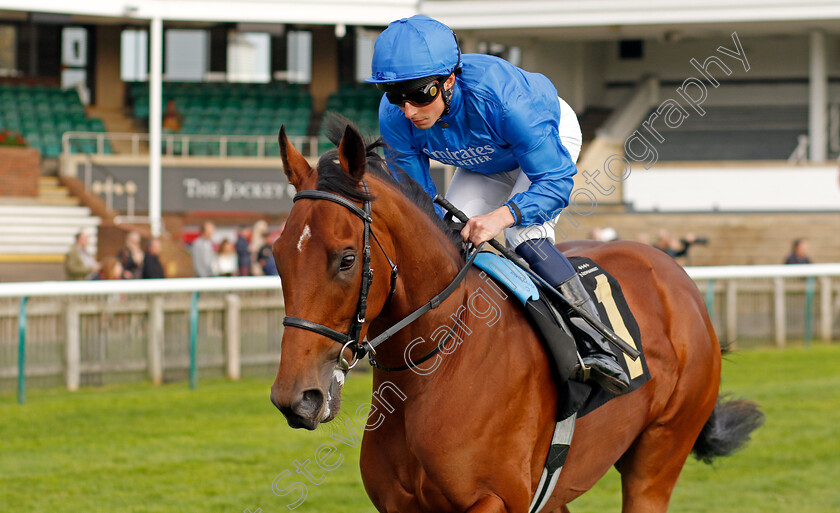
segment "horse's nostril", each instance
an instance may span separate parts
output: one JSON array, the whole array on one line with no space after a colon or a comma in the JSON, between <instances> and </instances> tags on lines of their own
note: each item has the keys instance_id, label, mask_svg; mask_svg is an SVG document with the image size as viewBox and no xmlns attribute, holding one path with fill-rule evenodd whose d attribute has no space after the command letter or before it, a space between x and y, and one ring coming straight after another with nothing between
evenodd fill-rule
<instances>
[{"instance_id":1,"label":"horse's nostril","mask_svg":"<svg viewBox=\"0 0 840 513\"><path fill-rule=\"evenodd\" d=\"M323 404L324 399L323 394L319 389L311 389L305 391L298 402L292 407L295 413L304 418L315 418L319 412Z\"/></svg>"}]
</instances>

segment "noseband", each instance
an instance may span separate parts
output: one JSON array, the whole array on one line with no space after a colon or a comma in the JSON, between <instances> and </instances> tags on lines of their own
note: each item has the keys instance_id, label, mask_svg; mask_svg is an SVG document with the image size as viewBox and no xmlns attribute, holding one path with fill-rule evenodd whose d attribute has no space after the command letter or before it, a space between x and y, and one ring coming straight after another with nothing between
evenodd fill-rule
<instances>
[{"instance_id":1,"label":"noseband","mask_svg":"<svg viewBox=\"0 0 840 513\"><path fill-rule=\"evenodd\" d=\"M450 295L454 292L465 277L475 258L484 244L474 249L451 283L446 288L423 305L370 341L360 341L367 305L367 299L373 276L371 265L370 236L373 237L391 267L389 299L395 292L398 273L397 267L386 253L371 227L372 222L370 201L366 200L362 209L346 198L330 192L315 190L305 190L297 193L293 199L295 202L300 199L327 200L338 204L348 209L364 222L362 280L356 315L347 333L345 334L318 323L295 317L286 316L283 321L283 325L308 330L331 339L342 345L337 360L337 368L345 372L354 367L362 357L368 354L372 365L384 370L395 371L405 370L415 367L432 357L440 350L450 337L443 337L435 349L419 359L399 367L384 367L375 362L376 347L415 320L429 311L438 307ZM347 362L343 356L345 348L353 352L353 362ZM366 192L366 182L361 180Z\"/></svg>"}]
</instances>

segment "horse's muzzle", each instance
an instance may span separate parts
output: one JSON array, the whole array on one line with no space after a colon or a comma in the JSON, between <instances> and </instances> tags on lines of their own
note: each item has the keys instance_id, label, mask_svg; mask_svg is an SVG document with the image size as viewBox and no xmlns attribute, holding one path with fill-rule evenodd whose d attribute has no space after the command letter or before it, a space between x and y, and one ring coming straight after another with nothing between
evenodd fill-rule
<instances>
[{"instance_id":1,"label":"horse's muzzle","mask_svg":"<svg viewBox=\"0 0 840 513\"><path fill-rule=\"evenodd\" d=\"M314 430L320 422L321 418L321 411L324 404L324 395L319 389L315 388L305 391L296 398L290 406L285 406L275 399L273 391L271 395L271 401L285 417L290 427L297 429L302 428L310 430Z\"/></svg>"}]
</instances>

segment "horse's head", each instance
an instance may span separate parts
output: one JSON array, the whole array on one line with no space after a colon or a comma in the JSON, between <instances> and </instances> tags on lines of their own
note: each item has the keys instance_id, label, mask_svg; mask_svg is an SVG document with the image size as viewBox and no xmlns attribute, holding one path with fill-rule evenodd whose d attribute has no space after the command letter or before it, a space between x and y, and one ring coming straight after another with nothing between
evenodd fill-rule
<instances>
[{"instance_id":1,"label":"horse's head","mask_svg":"<svg viewBox=\"0 0 840 513\"><path fill-rule=\"evenodd\" d=\"M320 423L332 420L339 411L346 366L341 364L343 359L352 361L354 344L364 339L367 324L358 321L364 272L370 268L387 269L387 261L381 251L368 251L371 259L366 261L364 247L370 225L370 216L362 209L371 196L362 183L370 151L357 131L349 124L345 129L337 149L323 155L315 170L290 143L283 128L280 132L279 141L285 174L298 193L281 237L273 244L273 252L282 281L286 312L281 361L271 392L271 400L283 414L291 427L313 429ZM366 315L371 319L381 310L388 296L388 272L379 272L372 278L366 300ZM315 191L319 175L337 182L333 192Z\"/></svg>"}]
</instances>

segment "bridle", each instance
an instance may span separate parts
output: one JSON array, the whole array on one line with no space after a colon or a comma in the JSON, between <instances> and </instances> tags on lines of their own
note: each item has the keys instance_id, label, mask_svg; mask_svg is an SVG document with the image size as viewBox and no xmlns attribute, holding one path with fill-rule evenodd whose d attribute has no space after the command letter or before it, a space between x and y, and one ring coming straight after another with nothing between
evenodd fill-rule
<instances>
[{"instance_id":1,"label":"bridle","mask_svg":"<svg viewBox=\"0 0 840 513\"><path fill-rule=\"evenodd\" d=\"M372 221L370 200L365 200L362 209L346 198L330 192L317 190L307 190L296 193L292 202L302 199L327 200L343 206L362 220L364 224L362 262L362 279L356 313L346 334L318 323L296 317L286 316L283 321L284 326L308 330L331 339L342 345L337 360L337 368L346 373L368 354L371 364L385 370L403 370L416 366L429 358L439 351L450 337L445 337L433 351L414 362L410 362L405 366L391 368L378 365L375 361L376 347L400 330L430 310L438 307L457 287L464 278L480 248L474 250L454 279L441 293L372 340L362 342L360 338L367 307L367 300L373 277L371 262L370 236L374 239L391 267L390 288L387 300L395 293L398 274L398 267L390 258L371 228ZM346 349L350 349L353 354L353 362L348 362L343 356ZM367 183L362 179L362 185L367 193Z\"/></svg>"}]
</instances>

